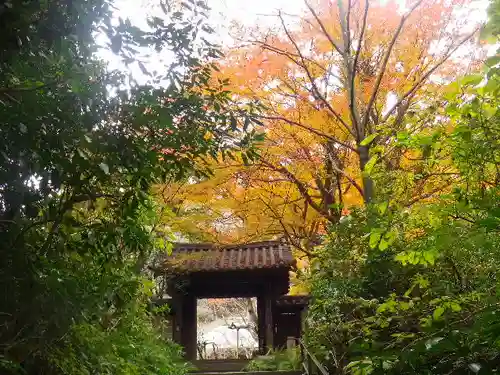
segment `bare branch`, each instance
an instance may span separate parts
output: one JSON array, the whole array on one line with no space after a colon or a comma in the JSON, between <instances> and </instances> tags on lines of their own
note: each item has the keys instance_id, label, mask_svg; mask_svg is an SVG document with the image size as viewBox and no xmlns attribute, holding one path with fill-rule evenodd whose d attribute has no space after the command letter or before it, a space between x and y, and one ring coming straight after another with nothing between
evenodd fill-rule
<instances>
[{"instance_id":1,"label":"bare branch","mask_svg":"<svg viewBox=\"0 0 500 375\"><path fill-rule=\"evenodd\" d=\"M351 177L343 170L335 165L335 163L332 163L332 166L337 173L339 173L349 181L351 185L355 187L358 192L360 193L361 197L365 198L364 197L364 193L362 187Z\"/></svg>"},{"instance_id":2,"label":"bare branch","mask_svg":"<svg viewBox=\"0 0 500 375\"><path fill-rule=\"evenodd\" d=\"M453 48L432 68L419 79L416 84L403 95L390 109L383 117L382 122L386 121L398 106L407 98L411 95L413 95L416 90L429 78L431 74L435 72L442 64L446 62L453 53L465 43L473 37L479 30L478 28L468 35Z\"/></svg>"},{"instance_id":3,"label":"bare branch","mask_svg":"<svg viewBox=\"0 0 500 375\"><path fill-rule=\"evenodd\" d=\"M301 96L300 92L288 82L283 80L282 83L296 95ZM308 100L302 101L309 106L316 111L319 111L318 105ZM352 134L350 128L346 128L345 126L343 127L339 127L339 128L344 134L348 136L352 136ZM286 96L287 95L282 92L281 94ZM335 120L338 120L338 118L334 116ZM307 91L309 94L311 93L308 89ZM301 112L299 112L299 116L301 116ZM327 111L328 114L332 114L331 113ZM324 104L324 101L320 102ZM324 134L328 137L325 132Z\"/></svg>"},{"instance_id":4,"label":"bare branch","mask_svg":"<svg viewBox=\"0 0 500 375\"><path fill-rule=\"evenodd\" d=\"M271 169L280 173L289 178L291 182L295 184L299 192L303 197L308 204L318 212L322 214L328 221L334 222L335 218L331 216L329 212L324 210L318 203L314 201L311 195L309 194L307 186L301 181L290 171L284 167L278 167L262 159L262 164Z\"/></svg>"},{"instance_id":5,"label":"bare branch","mask_svg":"<svg viewBox=\"0 0 500 375\"><path fill-rule=\"evenodd\" d=\"M381 83L383 77L385 73L387 64L395 44L406 22L409 17L413 12L422 2L422 0L418 0L412 7L407 14L402 17L398 26L389 45L385 55L378 75L375 84L374 89L371 96L363 118L363 122L362 126L363 130L365 129L369 119L369 115L372 107L376 99Z\"/></svg>"},{"instance_id":6,"label":"bare branch","mask_svg":"<svg viewBox=\"0 0 500 375\"><path fill-rule=\"evenodd\" d=\"M261 200L264 205L273 213L274 217L279 223L285 235L292 245L293 246L302 252L308 257L312 257L313 255L310 251L305 248L300 244L300 239L299 241L295 241L295 237L298 235L290 233L286 225L283 220L282 215L277 215L273 207L263 200ZM292 229L294 229L293 226Z\"/></svg>"},{"instance_id":7,"label":"bare branch","mask_svg":"<svg viewBox=\"0 0 500 375\"><path fill-rule=\"evenodd\" d=\"M257 40L251 40L250 42L261 46L262 48L286 57L299 66L303 67L303 65L298 62L295 58L301 58L309 63L310 63L321 69L322 71L327 72L327 69L316 61L316 60L308 58L304 56L301 56L295 53L283 50L273 46L265 42ZM338 75L334 77L339 78Z\"/></svg>"},{"instance_id":8,"label":"bare branch","mask_svg":"<svg viewBox=\"0 0 500 375\"><path fill-rule=\"evenodd\" d=\"M350 18L352 6L352 0L348 0L348 6L346 18L346 30L347 36L345 50L346 48L346 54L349 54L350 52L351 43L350 32Z\"/></svg>"},{"instance_id":9,"label":"bare branch","mask_svg":"<svg viewBox=\"0 0 500 375\"><path fill-rule=\"evenodd\" d=\"M353 89L351 92L350 105L354 102L355 98L354 95L355 79L357 71L357 67L359 58L361 52L362 44L366 27L368 13L369 7L369 0L366 0L366 4L361 28L360 35L358 39L358 45L356 50L354 59L352 67L351 82L351 86ZM352 107L351 110L355 110Z\"/></svg>"},{"instance_id":10,"label":"bare branch","mask_svg":"<svg viewBox=\"0 0 500 375\"><path fill-rule=\"evenodd\" d=\"M332 36L327 31L325 26L317 14L307 0L305 0L305 3L307 7L318 23L320 27L324 34L337 52L341 55L343 56L343 54L340 48L334 40Z\"/></svg>"},{"instance_id":11,"label":"bare branch","mask_svg":"<svg viewBox=\"0 0 500 375\"><path fill-rule=\"evenodd\" d=\"M320 93L316 83L310 71L307 67L302 53L296 42L286 26L284 20L280 13L279 17L285 32L288 38L293 45L297 52L303 64L297 64L304 69L312 86L313 91L313 95L319 100L321 100L338 121L344 126L346 130L352 134L352 131L346 122L342 118L340 114L335 111L331 105L325 97Z\"/></svg>"}]
</instances>

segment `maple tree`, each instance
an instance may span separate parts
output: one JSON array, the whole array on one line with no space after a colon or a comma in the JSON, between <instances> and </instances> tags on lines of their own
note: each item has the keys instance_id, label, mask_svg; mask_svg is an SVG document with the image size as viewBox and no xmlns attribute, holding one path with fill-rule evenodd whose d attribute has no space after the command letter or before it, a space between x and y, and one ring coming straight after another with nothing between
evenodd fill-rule
<instances>
[{"instance_id":1,"label":"maple tree","mask_svg":"<svg viewBox=\"0 0 500 375\"><path fill-rule=\"evenodd\" d=\"M206 241L220 243L248 242L275 238L285 234L290 239L312 238L322 228L322 217L315 211L303 204L302 197L289 185L284 185L280 179L274 183L266 178L258 167L244 167L240 164L231 165L228 163L218 167L214 166L214 177L195 183L189 182L169 184L158 189L163 203L174 208L174 215L169 215L168 222L173 230L196 241ZM294 245L300 249L302 244L298 240Z\"/></svg>"},{"instance_id":2,"label":"maple tree","mask_svg":"<svg viewBox=\"0 0 500 375\"><path fill-rule=\"evenodd\" d=\"M435 0L421 0L403 5L396 2L338 1L317 0L306 2L307 13L298 20L282 12L277 14L277 28L265 31L250 31L251 42L230 51L220 66L220 79L229 79L233 91L240 97L259 100L266 108L261 118L265 136L258 161L249 165L244 157L226 158L224 166L217 169L214 177L209 180L170 189L166 200L178 209L196 217L198 235L222 242L241 241L284 235L297 247L306 250L316 242L317 234L322 232L326 223L336 223L347 207L373 201L378 193L384 193L384 186L374 186L372 175L375 171L403 181L399 188L398 198L408 204L430 196L453 183L456 175L447 163L434 167L432 173L425 171L419 162L426 153L411 153L394 143L398 133L425 133L438 119L429 120L428 112L421 109L439 105L443 84L475 66L477 48L467 48L475 42L476 26L469 19L457 18L457 10L468 5L466 0L446 2Z\"/></svg>"}]
</instances>

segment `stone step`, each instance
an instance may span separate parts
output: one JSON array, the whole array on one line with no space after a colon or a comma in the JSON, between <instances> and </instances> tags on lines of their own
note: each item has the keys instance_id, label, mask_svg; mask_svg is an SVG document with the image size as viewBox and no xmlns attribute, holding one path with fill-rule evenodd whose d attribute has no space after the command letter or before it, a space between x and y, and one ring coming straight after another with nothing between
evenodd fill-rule
<instances>
[{"instance_id":1,"label":"stone step","mask_svg":"<svg viewBox=\"0 0 500 375\"><path fill-rule=\"evenodd\" d=\"M202 373L223 372L239 372L243 370L247 366L250 361L249 359L212 359L210 360L201 360L193 361L193 365L195 366L197 370L192 372L198 374Z\"/></svg>"},{"instance_id":2,"label":"stone step","mask_svg":"<svg viewBox=\"0 0 500 375\"><path fill-rule=\"evenodd\" d=\"M247 359L224 359L220 360L198 360L193 362L193 364L197 369L191 372L192 375L301 375L302 371L244 371L245 366L251 361Z\"/></svg>"}]
</instances>

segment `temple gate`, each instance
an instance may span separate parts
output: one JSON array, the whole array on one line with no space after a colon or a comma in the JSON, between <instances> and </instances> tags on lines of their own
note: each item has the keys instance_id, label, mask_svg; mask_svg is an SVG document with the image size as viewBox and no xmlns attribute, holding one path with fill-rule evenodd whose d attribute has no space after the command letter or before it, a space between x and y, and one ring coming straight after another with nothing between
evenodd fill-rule
<instances>
[{"instance_id":1,"label":"temple gate","mask_svg":"<svg viewBox=\"0 0 500 375\"><path fill-rule=\"evenodd\" d=\"M296 264L289 245L280 241L268 241L241 245L189 244L175 244L172 254L159 259L152 268L161 282L162 292L170 297L162 302L170 305L170 316L173 340L184 347L186 359L195 360L197 352L197 333L196 302L198 298L214 298L257 297L259 352L264 355L268 350L287 346L291 338L299 338L301 334L302 314L309 299L305 296L289 296L289 274Z\"/></svg>"}]
</instances>

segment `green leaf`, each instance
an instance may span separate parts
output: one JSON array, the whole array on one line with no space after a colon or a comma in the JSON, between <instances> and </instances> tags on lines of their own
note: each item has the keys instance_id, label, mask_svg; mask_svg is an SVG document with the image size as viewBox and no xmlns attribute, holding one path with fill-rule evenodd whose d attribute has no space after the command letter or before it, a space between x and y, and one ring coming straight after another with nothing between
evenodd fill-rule
<instances>
[{"instance_id":1,"label":"green leaf","mask_svg":"<svg viewBox=\"0 0 500 375\"><path fill-rule=\"evenodd\" d=\"M385 201L376 204L376 207L381 215L385 214L389 205L389 202Z\"/></svg>"},{"instance_id":2,"label":"green leaf","mask_svg":"<svg viewBox=\"0 0 500 375\"><path fill-rule=\"evenodd\" d=\"M108 175L109 175L109 166L105 163L100 163L99 166L104 173Z\"/></svg>"},{"instance_id":3,"label":"green leaf","mask_svg":"<svg viewBox=\"0 0 500 375\"><path fill-rule=\"evenodd\" d=\"M389 243L384 239L382 238L380 241L379 246L379 250L383 251L387 249L389 247Z\"/></svg>"},{"instance_id":4,"label":"green leaf","mask_svg":"<svg viewBox=\"0 0 500 375\"><path fill-rule=\"evenodd\" d=\"M436 320L440 320L445 311L444 307L440 306L441 307L436 308L433 313L433 319Z\"/></svg>"},{"instance_id":5,"label":"green leaf","mask_svg":"<svg viewBox=\"0 0 500 375\"><path fill-rule=\"evenodd\" d=\"M479 221L478 224L481 226L491 230L497 229L500 224L500 220L499 220L495 217L490 216L486 218Z\"/></svg>"},{"instance_id":6,"label":"green leaf","mask_svg":"<svg viewBox=\"0 0 500 375\"><path fill-rule=\"evenodd\" d=\"M476 85L480 83L483 79L483 75L479 74L472 74L467 76L466 76L459 82L464 85Z\"/></svg>"},{"instance_id":7,"label":"green leaf","mask_svg":"<svg viewBox=\"0 0 500 375\"><path fill-rule=\"evenodd\" d=\"M166 242L164 238L162 237L158 237L160 238L156 238L156 247L162 250L165 249Z\"/></svg>"},{"instance_id":8,"label":"green leaf","mask_svg":"<svg viewBox=\"0 0 500 375\"><path fill-rule=\"evenodd\" d=\"M498 64L500 63L500 55L496 55L491 57L490 57L486 60L485 64L489 67L493 67Z\"/></svg>"},{"instance_id":9,"label":"green leaf","mask_svg":"<svg viewBox=\"0 0 500 375\"><path fill-rule=\"evenodd\" d=\"M360 144L362 146L367 146L376 138L378 134L374 133L365 138Z\"/></svg>"},{"instance_id":10,"label":"green leaf","mask_svg":"<svg viewBox=\"0 0 500 375\"><path fill-rule=\"evenodd\" d=\"M394 259L404 265L406 265L408 262L408 256L406 252L402 252L402 253L397 254Z\"/></svg>"},{"instance_id":11,"label":"green leaf","mask_svg":"<svg viewBox=\"0 0 500 375\"><path fill-rule=\"evenodd\" d=\"M78 94L82 92L82 84L81 79L77 78L73 78L75 79L71 79L69 83L70 83L71 91L74 93Z\"/></svg>"},{"instance_id":12,"label":"green leaf","mask_svg":"<svg viewBox=\"0 0 500 375\"><path fill-rule=\"evenodd\" d=\"M433 337L425 342L425 346L427 350L431 350L430 349L444 339L442 338L444 337Z\"/></svg>"},{"instance_id":13,"label":"green leaf","mask_svg":"<svg viewBox=\"0 0 500 375\"><path fill-rule=\"evenodd\" d=\"M410 136L408 132L406 131L402 131L404 132L398 132L397 135L397 142L403 145L408 145L410 141Z\"/></svg>"},{"instance_id":14,"label":"green leaf","mask_svg":"<svg viewBox=\"0 0 500 375\"><path fill-rule=\"evenodd\" d=\"M245 165L249 165L249 163L247 155L244 153L243 152L241 156L242 158L243 164Z\"/></svg>"},{"instance_id":15,"label":"green leaf","mask_svg":"<svg viewBox=\"0 0 500 375\"><path fill-rule=\"evenodd\" d=\"M372 171L374 167L378 160L379 156L378 154L377 154L370 158L370 159L367 163L364 168L364 172L369 175Z\"/></svg>"},{"instance_id":16,"label":"green leaf","mask_svg":"<svg viewBox=\"0 0 500 375\"><path fill-rule=\"evenodd\" d=\"M80 157L86 160L88 159L88 157L85 152L81 149L77 149L77 151Z\"/></svg>"},{"instance_id":17,"label":"green leaf","mask_svg":"<svg viewBox=\"0 0 500 375\"><path fill-rule=\"evenodd\" d=\"M256 134L255 134L254 138L253 138L255 142L263 142L265 140L266 134L264 133L258 133Z\"/></svg>"},{"instance_id":18,"label":"green leaf","mask_svg":"<svg viewBox=\"0 0 500 375\"><path fill-rule=\"evenodd\" d=\"M422 253L424 261L431 265L434 265L435 263L436 255L435 251L425 251Z\"/></svg>"},{"instance_id":19,"label":"green leaf","mask_svg":"<svg viewBox=\"0 0 500 375\"><path fill-rule=\"evenodd\" d=\"M375 249L379 243L382 234L380 230L380 229L378 230L372 230L372 232L370 234L369 240L369 244L370 248Z\"/></svg>"},{"instance_id":20,"label":"green leaf","mask_svg":"<svg viewBox=\"0 0 500 375\"><path fill-rule=\"evenodd\" d=\"M394 243L395 239L396 241L398 231L394 228L391 229L391 230L387 232L384 236L385 240L387 241L389 245L393 243Z\"/></svg>"}]
</instances>

